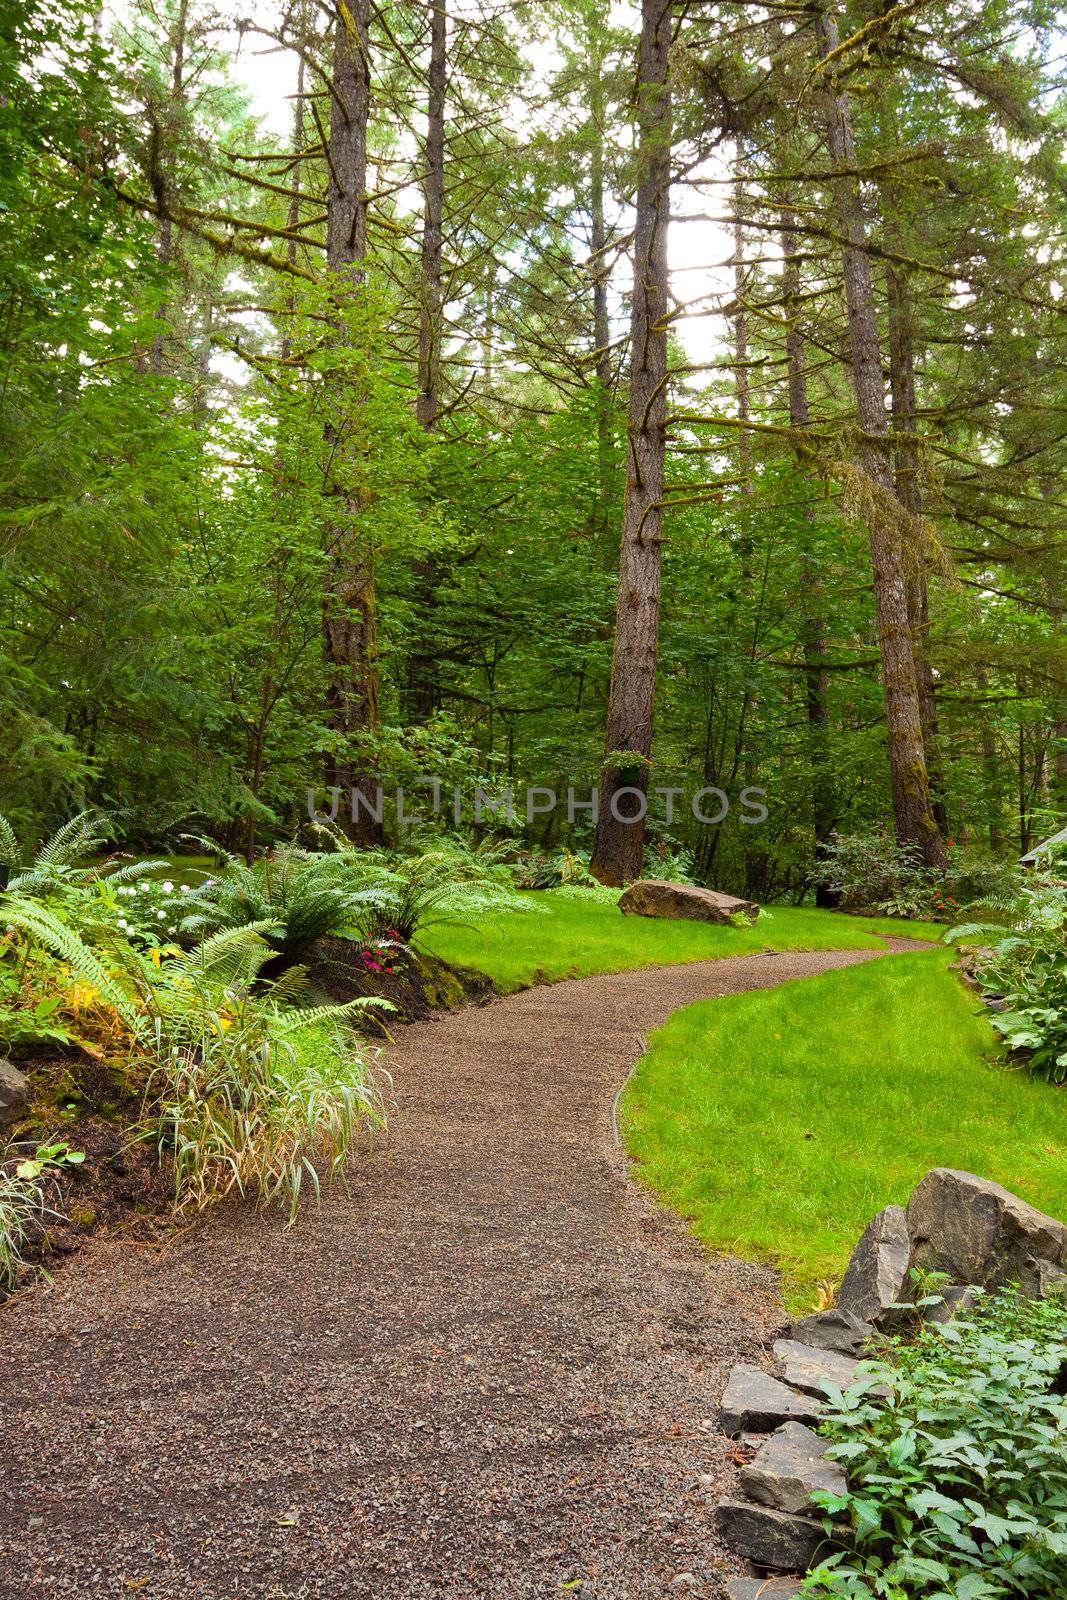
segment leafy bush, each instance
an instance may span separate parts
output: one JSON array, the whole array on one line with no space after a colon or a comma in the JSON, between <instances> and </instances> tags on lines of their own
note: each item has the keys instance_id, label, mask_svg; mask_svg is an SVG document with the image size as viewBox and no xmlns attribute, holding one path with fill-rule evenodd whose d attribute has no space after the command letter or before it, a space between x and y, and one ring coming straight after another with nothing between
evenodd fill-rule
<instances>
[{"instance_id":1,"label":"leafy bush","mask_svg":"<svg viewBox=\"0 0 1067 1600\"><path fill-rule=\"evenodd\" d=\"M832 1441L829 1454L846 1469L850 1486L842 1498L823 1493L816 1497L831 1516L847 1516L854 1550L829 1557L808 1578L804 1592L863 1600L1004 1600L1011 1596L1058 1596L1067 1592L1067 1402L1062 1391L1067 1361L1067 1302L1061 1296L1035 1303L1007 1289L990 1298L975 1313L923 1331L914 1344L895 1344L890 1358L843 1395L836 1391L820 1431ZM879 1384L889 1391L884 1398L871 1392Z\"/></svg>"},{"instance_id":2,"label":"leafy bush","mask_svg":"<svg viewBox=\"0 0 1067 1600\"><path fill-rule=\"evenodd\" d=\"M251 990L273 950L253 927L219 932L188 953L176 951L158 962L137 956L129 968L143 1005L137 1035L153 1063L146 1085L142 1132L174 1160L176 1208L200 1209L229 1193L254 1194L265 1207L278 1199L287 1202L291 1221L295 1218L305 1178L319 1191L318 1161L326 1161L331 1175L341 1167L358 1126L380 1121L379 1096L354 1038L340 1026L361 1009L385 1003L361 999L342 1006L294 1009L302 974L296 969L253 996Z\"/></svg>"},{"instance_id":3,"label":"leafy bush","mask_svg":"<svg viewBox=\"0 0 1067 1600\"><path fill-rule=\"evenodd\" d=\"M876 910L890 917L944 919L955 918L962 904L1016 895L1021 878L1016 866L986 860L958 846L949 846L947 867L941 872L924 867L918 847L900 844L887 829L864 835L835 835L823 848L821 860L809 877L811 886L828 888L844 910Z\"/></svg>"},{"instance_id":4,"label":"leafy bush","mask_svg":"<svg viewBox=\"0 0 1067 1600\"><path fill-rule=\"evenodd\" d=\"M1012 1051L1025 1055L1027 1067L1056 1084L1067 1082L1067 880L1050 872L1034 874L1011 901L996 901L993 908L1009 916L1009 932L999 923L966 923L953 928L946 937L953 943L993 937L997 942L979 957L976 974L984 992L1003 1006L990 1018Z\"/></svg>"}]
</instances>

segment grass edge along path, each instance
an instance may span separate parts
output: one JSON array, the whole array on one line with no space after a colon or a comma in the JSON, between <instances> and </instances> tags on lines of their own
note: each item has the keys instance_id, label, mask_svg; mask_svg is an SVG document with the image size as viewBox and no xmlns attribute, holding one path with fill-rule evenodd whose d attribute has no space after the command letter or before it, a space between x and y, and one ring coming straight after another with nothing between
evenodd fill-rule
<instances>
[{"instance_id":1,"label":"grass edge along path","mask_svg":"<svg viewBox=\"0 0 1067 1600\"><path fill-rule=\"evenodd\" d=\"M766 949L781 951L884 948L884 939L893 935L936 940L945 930L935 925L875 917L864 918L805 907L776 907L767 911L753 927L718 926L694 921L624 916L614 901L544 890L522 896L533 908L527 911L487 912L473 925L437 924L418 937L418 946L451 963L487 974L501 993L511 993L533 984L657 966L753 954Z\"/></svg>"},{"instance_id":2,"label":"grass edge along path","mask_svg":"<svg viewBox=\"0 0 1067 1600\"><path fill-rule=\"evenodd\" d=\"M904 954L759 991L700 1002L679 1011L654 1034L621 1099L620 1122L637 1178L686 1219L699 1239L712 1250L773 1263L782 1271L784 1296L792 1309L810 1308L820 1286L838 1282L861 1229L884 1204L905 1202L916 1182L933 1166L959 1167L996 1180L1052 1215L1067 1216L1067 1093L1002 1064L994 1035L975 998L949 968L953 952L943 950Z\"/></svg>"}]
</instances>

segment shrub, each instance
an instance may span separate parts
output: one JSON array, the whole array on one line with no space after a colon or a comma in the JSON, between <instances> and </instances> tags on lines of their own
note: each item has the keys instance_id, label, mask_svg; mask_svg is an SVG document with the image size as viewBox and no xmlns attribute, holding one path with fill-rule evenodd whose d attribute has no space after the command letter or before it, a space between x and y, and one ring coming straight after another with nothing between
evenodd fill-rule
<instances>
[{"instance_id":1,"label":"shrub","mask_svg":"<svg viewBox=\"0 0 1067 1600\"><path fill-rule=\"evenodd\" d=\"M1067 880L1047 871L1033 875L1012 900L995 902L993 908L1008 915L1008 933L1000 923L966 923L953 928L946 937L952 942L993 937L997 942L979 956L976 975L984 993L1003 1006L990 1018L1012 1051L1024 1056L1027 1067L1056 1084L1067 1082Z\"/></svg>"},{"instance_id":2,"label":"shrub","mask_svg":"<svg viewBox=\"0 0 1067 1600\"><path fill-rule=\"evenodd\" d=\"M958 846L949 845L947 864L943 872L925 868L916 845L901 845L887 829L864 835L835 835L823 848L821 860L809 877L810 885L829 889L844 910L876 910L891 917L954 920L962 905L980 900L1012 897L1019 892L1020 874L1016 866L986 860Z\"/></svg>"},{"instance_id":3,"label":"shrub","mask_svg":"<svg viewBox=\"0 0 1067 1600\"><path fill-rule=\"evenodd\" d=\"M848 1517L853 1549L822 1562L807 1581L804 1592L866 1600L1004 1600L1011 1596L1058 1596L1067 1591L1067 1402L1061 1390L1067 1355L1067 1300L1027 1301L1007 1289L988 1299L977 1312L923 1331L913 1345L895 1343L890 1358L845 1395L835 1392L820 1431L832 1441L829 1454L845 1468L850 1483L845 1496L817 1495L828 1514ZM871 1392L877 1384L888 1389L884 1398Z\"/></svg>"},{"instance_id":4,"label":"shrub","mask_svg":"<svg viewBox=\"0 0 1067 1600\"><path fill-rule=\"evenodd\" d=\"M303 974L296 969L253 996L251 990L273 950L253 927L220 931L187 954L176 950L157 961L131 953L130 972L143 1004L136 1032L152 1063L146 1085L141 1132L174 1160L176 1209L200 1209L234 1191L254 1195L264 1207L279 1199L288 1205L290 1223L295 1219L305 1178L319 1192L319 1161L333 1174L341 1167L357 1128L381 1121L379 1097L354 1037L340 1026L364 1008L387 1003L362 998L343 1006L293 1008Z\"/></svg>"}]
</instances>

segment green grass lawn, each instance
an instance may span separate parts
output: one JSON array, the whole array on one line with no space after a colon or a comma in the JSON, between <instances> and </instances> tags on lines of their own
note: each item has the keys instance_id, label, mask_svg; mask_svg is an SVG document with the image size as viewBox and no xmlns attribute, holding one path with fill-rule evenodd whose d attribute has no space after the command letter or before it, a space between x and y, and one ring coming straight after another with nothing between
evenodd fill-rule
<instances>
[{"instance_id":1,"label":"green grass lawn","mask_svg":"<svg viewBox=\"0 0 1067 1600\"><path fill-rule=\"evenodd\" d=\"M787 984L778 989L698 1003L679 1011L656 1033L623 1098L626 1138L642 1179L691 1222L698 1237L711 1248L780 1265L787 1299L796 1308L810 1305L818 1283L839 1278L863 1226L882 1205L904 1201L917 1181L934 1165L957 1167L996 1180L1057 1217L1067 1215L1067 1093L999 1064L993 1030L950 967L950 951L904 955Z\"/></svg>"},{"instance_id":2,"label":"green grass lawn","mask_svg":"<svg viewBox=\"0 0 1067 1600\"><path fill-rule=\"evenodd\" d=\"M919 938L940 939L943 927L878 918L859 918L808 908L776 907L751 928L722 927L692 922L624 916L613 903L569 898L550 891L523 896L535 909L528 912L498 912L481 917L475 926L433 926L418 943L446 961L488 973L504 993L538 982L659 965L746 954L768 948L776 950L878 948L883 944L879 934L904 934Z\"/></svg>"}]
</instances>

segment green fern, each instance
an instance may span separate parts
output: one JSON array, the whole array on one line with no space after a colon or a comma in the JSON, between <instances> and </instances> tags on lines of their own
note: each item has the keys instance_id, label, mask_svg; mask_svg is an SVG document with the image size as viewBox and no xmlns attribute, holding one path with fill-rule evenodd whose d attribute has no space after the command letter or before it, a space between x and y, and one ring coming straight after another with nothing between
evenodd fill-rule
<instances>
[{"instance_id":1,"label":"green fern","mask_svg":"<svg viewBox=\"0 0 1067 1600\"><path fill-rule=\"evenodd\" d=\"M19 853L19 845L12 826L6 817L0 814L0 862L11 867L16 864Z\"/></svg>"},{"instance_id":2,"label":"green fern","mask_svg":"<svg viewBox=\"0 0 1067 1600\"><path fill-rule=\"evenodd\" d=\"M137 1026L137 1009L135 1003L94 951L70 928L43 905L18 893L7 893L0 902L0 913L8 926L18 929L66 963L78 978L94 987L129 1027Z\"/></svg>"}]
</instances>

